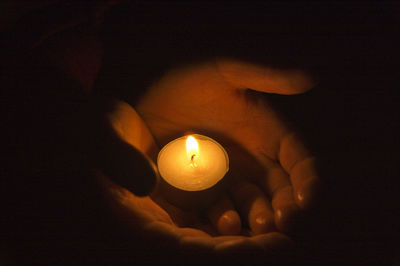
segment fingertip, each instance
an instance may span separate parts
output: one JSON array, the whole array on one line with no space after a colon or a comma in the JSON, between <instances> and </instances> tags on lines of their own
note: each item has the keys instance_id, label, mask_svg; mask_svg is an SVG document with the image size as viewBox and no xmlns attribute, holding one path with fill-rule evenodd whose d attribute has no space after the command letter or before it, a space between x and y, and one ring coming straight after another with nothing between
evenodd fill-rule
<instances>
[{"instance_id":1,"label":"fingertip","mask_svg":"<svg viewBox=\"0 0 400 266\"><path fill-rule=\"evenodd\" d=\"M293 204L292 205L288 205L277 209L275 213L275 222L278 229L283 232L288 232L293 231L293 230L296 226L296 225L300 218L301 212L300 208L297 205Z\"/></svg>"},{"instance_id":2,"label":"fingertip","mask_svg":"<svg viewBox=\"0 0 400 266\"><path fill-rule=\"evenodd\" d=\"M260 212L251 217L250 224L250 226L254 234L259 235L257 234L262 234L274 231L275 230L275 226L274 217L268 212Z\"/></svg>"},{"instance_id":3,"label":"fingertip","mask_svg":"<svg viewBox=\"0 0 400 266\"><path fill-rule=\"evenodd\" d=\"M231 192L237 206L242 216L243 217L247 218L248 223L251 230L254 234L260 234L270 232L275 230L274 217L273 210L271 204L263 192L259 187L254 184L244 181L235 185L237 186L232 187Z\"/></svg>"},{"instance_id":4,"label":"fingertip","mask_svg":"<svg viewBox=\"0 0 400 266\"><path fill-rule=\"evenodd\" d=\"M302 70L291 70L287 72L287 77L288 75L287 81L288 85L287 86L287 90L282 92L282 94L300 94L306 92L314 87L317 83L315 79L306 71Z\"/></svg>"},{"instance_id":5,"label":"fingertip","mask_svg":"<svg viewBox=\"0 0 400 266\"><path fill-rule=\"evenodd\" d=\"M242 226L240 217L239 216L237 212L232 210L227 210L219 219L217 225L218 232L222 235L236 235L240 234Z\"/></svg>"},{"instance_id":6,"label":"fingertip","mask_svg":"<svg viewBox=\"0 0 400 266\"><path fill-rule=\"evenodd\" d=\"M254 90L270 93L274 93L287 95L303 93L309 90L316 85L315 79L305 70L293 69L281 69L270 67L260 64L238 60L233 58L226 58L219 57L216 61L217 68L219 72L225 80L236 88L250 88Z\"/></svg>"},{"instance_id":7,"label":"fingertip","mask_svg":"<svg viewBox=\"0 0 400 266\"><path fill-rule=\"evenodd\" d=\"M319 177L318 164L318 160L313 156L304 156L296 162L291 169L290 174L290 178L293 185L294 191L293 197L294 197L296 203L301 209L306 210L314 207L318 203L318 199L320 198L323 185Z\"/></svg>"},{"instance_id":8,"label":"fingertip","mask_svg":"<svg viewBox=\"0 0 400 266\"><path fill-rule=\"evenodd\" d=\"M322 188L322 182L317 178L313 178L302 184L304 185L300 188L298 189L296 193L295 198L298 204L302 209L307 210L312 208L317 204L318 200L319 197L320 199Z\"/></svg>"},{"instance_id":9,"label":"fingertip","mask_svg":"<svg viewBox=\"0 0 400 266\"><path fill-rule=\"evenodd\" d=\"M242 227L240 216L234 208L233 204L227 196L223 196L222 198L209 208L208 212L208 216L211 222L218 232L219 234L224 235L236 235L240 234Z\"/></svg>"}]
</instances>

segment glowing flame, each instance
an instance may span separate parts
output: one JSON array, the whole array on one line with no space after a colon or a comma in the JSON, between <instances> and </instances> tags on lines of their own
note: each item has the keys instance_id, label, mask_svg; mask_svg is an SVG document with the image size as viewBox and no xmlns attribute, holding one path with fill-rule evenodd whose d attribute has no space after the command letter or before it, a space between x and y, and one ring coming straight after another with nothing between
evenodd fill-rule
<instances>
[{"instance_id":1,"label":"glowing flame","mask_svg":"<svg viewBox=\"0 0 400 266\"><path fill-rule=\"evenodd\" d=\"M197 155L198 155L198 143L194 137L189 135L186 141L186 145L187 151L188 156L193 160L194 156Z\"/></svg>"},{"instance_id":2,"label":"glowing flame","mask_svg":"<svg viewBox=\"0 0 400 266\"><path fill-rule=\"evenodd\" d=\"M198 158L198 143L194 137L189 135L186 141L187 154L188 158L190 161L190 165L193 167L197 167L197 163L196 162Z\"/></svg>"}]
</instances>

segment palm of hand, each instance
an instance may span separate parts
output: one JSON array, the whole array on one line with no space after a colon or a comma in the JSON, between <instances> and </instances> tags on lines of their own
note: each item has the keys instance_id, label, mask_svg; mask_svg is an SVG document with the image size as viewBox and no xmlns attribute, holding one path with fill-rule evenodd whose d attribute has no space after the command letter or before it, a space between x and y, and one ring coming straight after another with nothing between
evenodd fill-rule
<instances>
[{"instance_id":1,"label":"palm of hand","mask_svg":"<svg viewBox=\"0 0 400 266\"><path fill-rule=\"evenodd\" d=\"M310 82L302 73L277 71L235 61L220 60L169 71L149 89L147 93L135 108L141 117L132 110L124 109L123 114L132 113L127 115L136 133L125 134L124 138L130 143L154 160L155 156L155 142L161 147L173 139L191 131L204 134L217 139L227 150L230 157L232 174L236 181L229 190L229 195L209 209L208 215L213 225L221 234L238 234L241 220L247 224L255 236L249 237L240 236L212 237L206 233L210 231L201 227L194 229L185 227L194 225L190 214L184 213L165 202L156 199L163 209L149 197L139 198L118 186L108 183L109 190L114 199L116 209L120 209L124 216L130 216L129 220L138 223L149 233L176 240L177 245L190 243L203 248L238 248L252 246L264 248L272 243L280 243L284 237L277 233L270 233L276 227L280 230L288 230L295 214L307 205L310 198L311 188L317 179L314 170L314 160L295 135L263 99L254 97L254 91L246 89L287 94L302 92L311 86ZM125 132L130 130L127 124Z\"/></svg>"}]
</instances>

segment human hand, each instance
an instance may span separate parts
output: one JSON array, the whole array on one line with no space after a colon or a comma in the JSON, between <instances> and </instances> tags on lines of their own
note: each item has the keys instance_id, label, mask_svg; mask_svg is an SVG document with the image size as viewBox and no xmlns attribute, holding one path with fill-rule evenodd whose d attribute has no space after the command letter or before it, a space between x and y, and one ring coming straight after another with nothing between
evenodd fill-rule
<instances>
[{"instance_id":1,"label":"human hand","mask_svg":"<svg viewBox=\"0 0 400 266\"><path fill-rule=\"evenodd\" d=\"M95 172L106 202L127 231L131 233L132 237L144 239L175 251L194 251L201 254L206 252L222 256L237 251L245 251L260 255L271 255L290 246L291 242L285 235L275 232L250 236L249 235L223 236L225 234L237 234L242 231L240 220L228 199L224 197L219 203L208 210L209 221L205 220L198 212L184 211L170 204L156 191L151 196L141 197L134 194L114 181L115 175L111 178L99 171ZM132 147L143 152L132 159L141 161L146 160L150 162L156 158L158 150L152 135L144 122L132 107L126 103L119 101L114 101L114 109L106 116L115 133L114 137L119 138ZM147 175L152 174L145 168L147 164L143 164L130 174L151 179L156 178L156 171L153 172L154 176L146 176L138 172L146 171ZM229 219L237 219L231 224ZM118 155L122 155L121 150Z\"/></svg>"},{"instance_id":2,"label":"human hand","mask_svg":"<svg viewBox=\"0 0 400 266\"><path fill-rule=\"evenodd\" d=\"M190 130L217 138L228 151L231 163L231 174L239 179L239 184L232 187L230 193L236 207L243 218L247 219L251 230L256 234L274 230L274 223L280 231L288 231L297 212L310 206L319 179L315 170L315 160L294 131L287 126L259 92L286 94L294 94L306 91L313 86L312 80L303 72L295 70L278 70L230 59L216 59L218 60L169 71L162 79L151 87L136 108L160 146Z\"/></svg>"},{"instance_id":3,"label":"human hand","mask_svg":"<svg viewBox=\"0 0 400 266\"><path fill-rule=\"evenodd\" d=\"M144 146L153 148L143 149L137 141L145 135L152 135L160 146L190 130L212 136L217 136L219 141L228 151L231 163L230 173L235 179L229 190L229 195L225 196L208 210L209 220L219 234L232 235L243 232L241 224L246 222L254 236L212 237L205 232L214 233L198 224L192 214L184 213L158 198L139 198L105 178L100 178L116 211L123 217L130 216L129 221L143 221L142 225L150 231L149 235L164 234L181 243L187 238L204 248L205 246L214 248L228 246L232 248L253 245L264 248L275 241L264 241L272 238L285 239L280 233L268 233L275 230L288 231L295 221L295 214L311 205L318 181L314 159L293 131L287 127L277 114L261 97L257 99L253 93L257 91L287 94L300 93L309 89L313 83L301 71L281 71L232 60L220 60L170 71L154 84L136 107L141 116L125 104L120 104L111 121L115 125L125 125L123 131L119 130L119 135L132 145L138 148L151 159L155 160L154 144L150 137ZM197 227L201 230L185 228L186 226ZM251 87L254 91L244 89ZM148 206L143 209L137 206ZM169 212L161 209L160 205Z\"/></svg>"}]
</instances>

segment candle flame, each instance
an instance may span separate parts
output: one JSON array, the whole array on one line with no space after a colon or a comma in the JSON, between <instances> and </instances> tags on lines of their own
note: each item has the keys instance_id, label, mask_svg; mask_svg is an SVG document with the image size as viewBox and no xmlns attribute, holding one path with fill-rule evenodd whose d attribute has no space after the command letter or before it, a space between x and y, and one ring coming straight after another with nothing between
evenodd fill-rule
<instances>
[{"instance_id":1,"label":"candle flame","mask_svg":"<svg viewBox=\"0 0 400 266\"><path fill-rule=\"evenodd\" d=\"M186 146L188 155L192 157L192 155L196 155L198 152L198 143L194 137L189 135L186 141Z\"/></svg>"}]
</instances>

